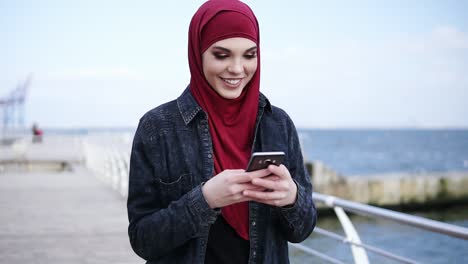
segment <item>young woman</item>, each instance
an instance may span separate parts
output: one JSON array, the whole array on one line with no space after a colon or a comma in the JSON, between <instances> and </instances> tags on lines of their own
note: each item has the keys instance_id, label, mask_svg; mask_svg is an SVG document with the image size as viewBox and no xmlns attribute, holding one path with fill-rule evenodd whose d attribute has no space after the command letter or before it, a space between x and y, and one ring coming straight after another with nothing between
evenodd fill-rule
<instances>
[{"instance_id":1,"label":"young woman","mask_svg":"<svg viewBox=\"0 0 468 264\"><path fill-rule=\"evenodd\" d=\"M192 18L189 30L189 47L188 52L191 77L189 87L175 100L162 105L146 113L141 119L135 135L131 157L128 205L130 242L135 252L150 263L289 263L287 241L300 242L307 238L315 226L316 212L312 199L312 187L305 169L296 130L292 121L284 111L272 105L260 91L260 43L258 23L251 9L242 2L233 0L211 0L202 5ZM249 172L244 171L252 153L261 151L282 151L286 153L282 166L271 165L266 169Z\"/></svg>"}]
</instances>

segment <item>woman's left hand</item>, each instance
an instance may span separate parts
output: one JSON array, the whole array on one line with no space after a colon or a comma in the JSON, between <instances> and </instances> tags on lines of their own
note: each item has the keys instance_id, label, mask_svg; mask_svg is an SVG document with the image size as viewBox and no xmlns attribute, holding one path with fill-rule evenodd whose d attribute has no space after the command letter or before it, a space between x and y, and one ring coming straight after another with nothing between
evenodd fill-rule
<instances>
[{"instance_id":1,"label":"woman's left hand","mask_svg":"<svg viewBox=\"0 0 468 264\"><path fill-rule=\"evenodd\" d=\"M291 205L295 203L297 195L297 187L290 174L288 169L283 165L278 166L274 165L270 165L268 169L271 173L271 175L266 177L253 179L251 183L260 187L267 189L269 191L264 191L244 190L242 195L249 197L253 200L257 202L271 205L280 207L282 206Z\"/></svg>"}]
</instances>

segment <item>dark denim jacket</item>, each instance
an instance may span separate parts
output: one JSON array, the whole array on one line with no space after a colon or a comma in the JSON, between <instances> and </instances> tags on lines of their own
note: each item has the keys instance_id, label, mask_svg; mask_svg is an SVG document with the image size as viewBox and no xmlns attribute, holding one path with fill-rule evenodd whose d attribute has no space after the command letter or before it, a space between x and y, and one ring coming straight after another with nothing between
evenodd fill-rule
<instances>
[{"instance_id":1,"label":"dark denim jacket","mask_svg":"<svg viewBox=\"0 0 468 264\"><path fill-rule=\"evenodd\" d=\"M162 105L146 113L141 119L134 138L131 156L128 200L129 236L133 250L148 263L203 263L210 226L214 223L220 212L209 207L202 194L201 185L214 175L211 138L209 132L207 116L197 103L187 88L178 99ZM289 170L298 188L297 200L294 205L286 208L279 208L253 202L249 202L250 230L250 263L289 263L287 242L301 242L309 236L315 226L316 218L316 210L312 200L312 188L309 176L305 169L297 133L292 121L284 111L271 105L265 96L261 95L257 117L253 151L282 151L286 153L284 164Z\"/></svg>"}]
</instances>

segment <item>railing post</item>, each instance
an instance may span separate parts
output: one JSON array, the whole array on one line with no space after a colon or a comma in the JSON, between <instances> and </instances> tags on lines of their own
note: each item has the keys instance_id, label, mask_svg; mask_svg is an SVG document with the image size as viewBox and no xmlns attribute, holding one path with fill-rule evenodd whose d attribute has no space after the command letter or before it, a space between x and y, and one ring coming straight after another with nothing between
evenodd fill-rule
<instances>
[{"instance_id":1,"label":"railing post","mask_svg":"<svg viewBox=\"0 0 468 264\"><path fill-rule=\"evenodd\" d=\"M341 207L337 207L333 207L336 214L343 228L347 238L350 241L355 242L360 244L361 242L360 238L354 226L345 212ZM368 256L364 248L356 246L352 243L350 245L354 260L355 263L362 264L369 264Z\"/></svg>"}]
</instances>

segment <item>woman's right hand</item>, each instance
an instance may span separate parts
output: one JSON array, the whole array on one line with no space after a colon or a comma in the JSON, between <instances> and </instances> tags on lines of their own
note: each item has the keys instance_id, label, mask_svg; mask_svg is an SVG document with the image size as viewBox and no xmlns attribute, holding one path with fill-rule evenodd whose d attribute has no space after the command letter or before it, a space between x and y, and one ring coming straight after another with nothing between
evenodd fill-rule
<instances>
[{"instance_id":1,"label":"woman's right hand","mask_svg":"<svg viewBox=\"0 0 468 264\"><path fill-rule=\"evenodd\" d=\"M202 187L202 191L205 199L211 208L220 208L232 204L252 200L252 198L243 195L243 190L250 190L261 191L258 186L251 184L252 179L264 177L271 174L268 169L259 170L252 172L247 172L237 169L239 170L225 170L208 180Z\"/></svg>"}]
</instances>

